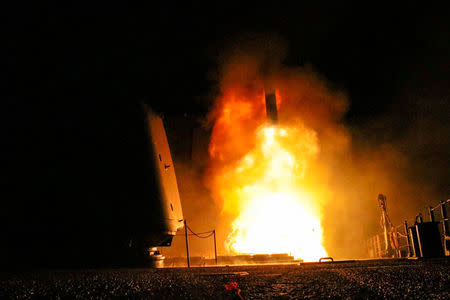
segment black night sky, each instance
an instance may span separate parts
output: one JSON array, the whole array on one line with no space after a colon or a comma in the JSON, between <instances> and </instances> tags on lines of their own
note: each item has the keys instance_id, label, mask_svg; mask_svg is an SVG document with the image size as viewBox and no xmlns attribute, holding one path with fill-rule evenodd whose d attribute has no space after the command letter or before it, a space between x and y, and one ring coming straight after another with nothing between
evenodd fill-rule
<instances>
[{"instance_id":1,"label":"black night sky","mask_svg":"<svg viewBox=\"0 0 450 300\"><path fill-rule=\"evenodd\" d=\"M65 251L64 257L69 257L73 244L92 244L99 241L98 231L105 232L103 245L110 245L113 233L124 234L144 223L136 216L145 206L143 201L149 192L144 187L148 175L144 121L141 104L145 103L167 117L185 115L194 119L205 117L211 107L216 86L215 77L221 52L239 38L267 34L278 36L286 41L288 52L283 64L290 66L310 65L337 88L347 91L350 107L343 121L354 133L380 143L401 140L405 150L413 148L419 174L434 182L437 193L446 198L449 191L450 124L449 85L450 56L449 19L448 11L439 5L425 6L409 2L393 5L358 5L340 2L330 6L315 4L301 5L294 1L268 5L258 2L251 5L212 2L191 4L173 2L145 6L131 5L126 6L90 4L86 6L26 4L4 9L2 69L7 78L1 81L3 127L2 140L2 192L0 214L3 225L1 257L10 257L9 263L26 265L35 260L29 253L37 255L44 265L53 259L42 254ZM425 130L427 138L409 140L411 130ZM183 139L173 127L167 134ZM67 265L63 258L54 265Z\"/></svg>"}]
</instances>

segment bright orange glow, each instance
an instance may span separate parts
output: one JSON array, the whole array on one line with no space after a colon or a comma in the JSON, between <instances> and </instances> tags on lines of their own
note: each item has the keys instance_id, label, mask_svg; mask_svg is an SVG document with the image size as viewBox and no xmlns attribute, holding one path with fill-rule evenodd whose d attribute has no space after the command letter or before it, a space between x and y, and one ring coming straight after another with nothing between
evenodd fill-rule
<instances>
[{"instance_id":1,"label":"bright orange glow","mask_svg":"<svg viewBox=\"0 0 450 300\"><path fill-rule=\"evenodd\" d=\"M318 194L305 178L319 152L319 148L316 133L305 126L301 120L289 125L271 125L266 121L264 103L257 94L254 99L237 97L233 92L221 98L222 107L214 125L210 148L211 159L217 161L213 170L215 193L223 200L223 211L235 216L225 246L231 253L242 254L256 254L289 253L295 257L308 261L316 261L321 257L328 256L322 242L321 215Z\"/></svg>"}]
</instances>

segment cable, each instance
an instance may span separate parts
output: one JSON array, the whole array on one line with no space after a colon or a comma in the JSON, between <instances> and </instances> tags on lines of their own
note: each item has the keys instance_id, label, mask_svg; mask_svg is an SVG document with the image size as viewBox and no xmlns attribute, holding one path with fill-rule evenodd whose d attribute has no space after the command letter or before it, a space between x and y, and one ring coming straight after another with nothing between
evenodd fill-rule
<instances>
[{"instance_id":1,"label":"cable","mask_svg":"<svg viewBox=\"0 0 450 300\"><path fill-rule=\"evenodd\" d=\"M199 238L207 238L213 235L214 233L214 231L205 232L201 233L198 233L198 234L193 231L190 227L186 225L187 228L191 233ZM200 236L203 234L209 234L205 236Z\"/></svg>"}]
</instances>

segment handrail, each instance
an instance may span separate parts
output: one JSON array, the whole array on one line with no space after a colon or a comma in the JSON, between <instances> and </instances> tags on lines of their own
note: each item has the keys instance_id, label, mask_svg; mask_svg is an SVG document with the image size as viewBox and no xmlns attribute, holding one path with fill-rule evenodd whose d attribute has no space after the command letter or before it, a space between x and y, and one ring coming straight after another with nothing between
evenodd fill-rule
<instances>
[{"instance_id":1,"label":"handrail","mask_svg":"<svg viewBox=\"0 0 450 300\"><path fill-rule=\"evenodd\" d=\"M403 223L396 226L394 224L390 229L396 231L395 237L394 237L397 241L397 246L395 247L398 252L398 255L400 255L400 249L409 249L409 257L411 254L411 248L409 232L408 228L409 228L408 224L414 224L413 226L419 223L423 222L423 217L422 213L420 213L414 217L416 218L406 219ZM450 204L450 199L446 200L441 200L437 206L433 207L429 206L428 211L429 217L431 222L435 222L435 210L439 208L439 212L440 217L438 221L442 227L442 234L445 241L450 241L450 228L449 230L450 219L447 212L449 207L445 204ZM381 247L380 243L384 239L377 240L381 234L377 233L371 237L368 241L369 245L374 244L373 246L368 246L376 253L378 253L374 255L380 255ZM444 242L444 251L446 256L450 255L450 243L446 244ZM403 241L406 240L406 245L398 245L399 241ZM403 234L399 228L404 227ZM376 245L378 242L378 246Z\"/></svg>"},{"instance_id":2,"label":"handrail","mask_svg":"<svg viewBox=\"0 0 450 300\"><path fill-rule=\"evenodd\" d=\"M319 259L319 263L326 262L334 262L334 261L333 257L323 257Z\"/></svg>"},{"instance_id":3,"label":"handrail","mask_svg":"<svg viewBox=\"0 0 450 300\"><path fill-rule=\"evenodd\" d=\"M431 210L435 210L441 207L441 206L446 204L450 202L450 199L448 199L446 200L444 202L444 200L439 203L436 207L430 207Z\"/></svg>"}]
</instances>

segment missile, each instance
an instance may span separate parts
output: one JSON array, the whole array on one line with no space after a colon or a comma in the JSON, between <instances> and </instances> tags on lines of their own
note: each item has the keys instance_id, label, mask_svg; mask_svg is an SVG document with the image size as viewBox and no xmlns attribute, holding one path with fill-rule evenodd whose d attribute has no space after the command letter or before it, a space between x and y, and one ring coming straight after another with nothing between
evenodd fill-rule
<instances>
[{"instance_id":1,"label":"missile","mask_svg":"<svg viewBox=\"0 0 450 300\"><path fill-rule=\"evenodd\" d=\"M270 89L265 92L266 113L269 122L274 125L278 123L278 116L276 98L275 90L271 89Z\"/></svg>"}]
</instances>

